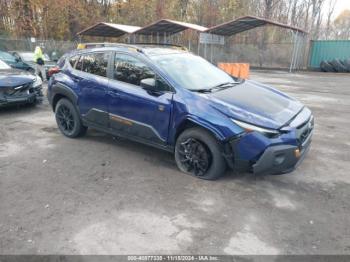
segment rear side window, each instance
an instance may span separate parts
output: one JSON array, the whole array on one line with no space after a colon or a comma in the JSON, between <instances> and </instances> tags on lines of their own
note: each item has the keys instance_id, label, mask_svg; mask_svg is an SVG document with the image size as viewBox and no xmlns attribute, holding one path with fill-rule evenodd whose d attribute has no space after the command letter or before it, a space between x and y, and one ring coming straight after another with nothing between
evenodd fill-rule
<instances>
[{"instance_id":1,"label":"rear side window","mask_svg":"<svg viewBox=\"0 0 350 262\"><path fill-rule=\"evenodd\" d=\"M70 66L71 65L74 69L75 67L75 66L78 60L79 60L79 56L77 55L72 57L69 59Z\"/></svg>"},{"instance_id":2,"label":"rear side window","mask_svg":"<svg viewBox=\"0 0 350 262\"><path fill-rule=\"evenodd\" d=\"M61 56L61 58L57 61L57 65L61 68L63 67L67 59L67 55L65 55Z\"/></svg>"},{"instance_id":3,"label":"rear side window","mask_svg":"<svg viewBox=\"0 0 350 262\"><path fill-rule=\"evenodd\" d=\"M100 76L106 77L107 75L107 70L109 57L109 53L91 53L87 54L82 54L76 64L75 69L85 72Z\"/></svg>"},{"instance_id":4,"label":"rear side window","mask_svg":"<svg viewBox=\"0 0 350 262\"><path fill-rule=\"evenodd\" d=\"M82 71L83 69L83 60L82 58L81 60L82 56L77 62L75 66L75 69Z\"/></svg>"}]
</instances>

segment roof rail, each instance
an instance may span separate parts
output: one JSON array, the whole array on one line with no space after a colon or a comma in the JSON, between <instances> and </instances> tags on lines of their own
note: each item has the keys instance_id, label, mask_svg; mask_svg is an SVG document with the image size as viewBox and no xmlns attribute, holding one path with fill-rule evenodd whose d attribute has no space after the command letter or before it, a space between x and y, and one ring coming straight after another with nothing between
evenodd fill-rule
<instances>
[{"instance_id":1,"label":"roof rail","mask_svg":"<svg viewBox=\"0 0 350 262\"><path fill-rule=\"evenodd\" d=\"M187 48L183 46L179 45L172 44L166 43L147 43L142 42L138 43L135 43L130 45L142 45L149 46L147 45L152 46L161 46L172 47L181 49L187 51Z\"/></svg>"},{"instance_id":2,"label":"roof rail","mask_svg":"<svg viewBox=\"0 0 350 262\"><path fill-rule=\"evenodd\" d=\"M112 47L114 46L119 47L117 46L124 47L129 47L137 49L137 51L142 52L142 51L140 48L141 45L148 46L158 46L171 47L187 51L187 48L183 46L179 45L170 44L164 43L135 43L131 44L119 43L99 42L94 42L96 43L82 43L78 44L78 49L96 48L101 47Z\"/></svg>"},{"instance_id":3,"label":"roof rail","mask_svg":"<svg viewBox=\"0 0 350 262\"><path fill-rule=\"evenodd\" d=\"M81 49L90 48L104 47L117 46L121 46L125 47L127 46L129 47L133 45L123 43L119 43L103 42L93 42L91 43L80 43L79 45L83 46L83 48Z\"/></svg>"}]
</instances>

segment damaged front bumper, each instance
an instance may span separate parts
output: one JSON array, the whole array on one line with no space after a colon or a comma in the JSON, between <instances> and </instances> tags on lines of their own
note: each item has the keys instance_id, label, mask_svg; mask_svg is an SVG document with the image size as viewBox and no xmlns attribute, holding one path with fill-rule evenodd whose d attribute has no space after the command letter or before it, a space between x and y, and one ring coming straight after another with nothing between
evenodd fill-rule
<instances>
[{"instance_id":1,"label":"damaged front bumper","mask_svg":"<svg viewBox=\"0 0 350 262\"><path fill-rule=\"evenodd\" d=\"M247 133L242 134L228 142L225 146L224 155L229 166L237 172L251 172L257 175L275 175L288 173L293 171L302 162L310 148L313 132L313 117L311 116L308 121L297 127L293 128L287 133L282 134L276 138L268 138L257 132Z\"/></svg>"},{"instance_id":2,"label":"damaged front bumper","mask_svg":"<svg viewBox=\"0 0 350 262\"><path fill-rule=\"evenodd\" d=\"M29 87L25 89L21 90L0 90L0 107L19 104L30 104L42 102L43 99L42 86L37 86L39 87Z\"/></svg>"},{"instance_id":3,"label":"damaged front bumper","mask_svg":"<svg viewBox=\"0 0 350 262\"><path fill-rule=\"evenodd\" d=\"M256 163L252 165L252 169L253 173L261 175L268 174L275 175L288 173L293 171L297 166L301 164L310 148L311 143L312 133L311 133L308 138L302 146L282 145L272 146L266 149L259 159Z\"/></svg>"}]
</instances>

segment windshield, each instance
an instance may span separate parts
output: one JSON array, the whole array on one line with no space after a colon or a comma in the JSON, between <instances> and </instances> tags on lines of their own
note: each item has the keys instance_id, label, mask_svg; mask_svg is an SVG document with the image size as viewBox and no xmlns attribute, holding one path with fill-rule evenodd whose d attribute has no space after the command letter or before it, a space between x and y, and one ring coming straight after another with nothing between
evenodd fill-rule
<instances>
[{"instance_id":1,"label":"windshield","mask_svg":"<svg viewBox=\"0 0 350 262\"><path fill-rule=\"evenodd\" d=\"M19 53L19 54L21 57L23 61L34 61L34 53L32 52L22 52L24 53ZM44 61L50 61L50 57L46 54L43 54L44 58Z\"/></svg>"},{"instance_id":2,"label":"windshield","mask_svg":"<svg viewBox=\"0 0 350 262\"><path fill-rule=\"evenodd\" d=\"M1 52L0 50L0 59L5 60L3 61L15 62L16 62L16 61L15 57L10 54L6 52Z\"/></svg>"},{"instance_id":3,"label":"windshield","mask_svg":"<svg viewBox=\"0 0 350 262\"><path fill-rule=\"evenodd\" d=\"M4 62L0 60L0 70L10 69L12 67L9 66Z\"/></svg>"},{"instance_id":4,"label":"windshield","mask_svg":"<svg viewBox=\"0 0 350 262\"><path fill-rule=\"evenodd\" d=\"M154 56L150 58L156 62L163 70L183 87L187 89L195 91L198 90L209 89L219 85L225 83L235 82L231 76L216 67L204 59L198 56L193 55L188 53L184 53L180 54L175 54Z\"/></svg>"}]
</instances>

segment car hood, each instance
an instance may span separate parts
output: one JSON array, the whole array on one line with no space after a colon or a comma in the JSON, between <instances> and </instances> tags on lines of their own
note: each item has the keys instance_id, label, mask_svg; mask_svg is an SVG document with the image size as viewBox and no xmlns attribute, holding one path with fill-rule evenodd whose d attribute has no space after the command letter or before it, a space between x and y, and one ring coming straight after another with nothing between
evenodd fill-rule
<instances>
[{"instance_id":1,"label":"car hood","mask_svg":"<svg viewBox=\"0 0 350 262\"><path fill-rule=\"evenodd\" d=\"M5 61L6 63L12 67L22 69L26 69L31 67L27 64L23 62L19 61L20 62L10 61Z\"/></svg>"},{"instance_id":2,"label":"car hood","mask_svg":"<svg viewBox=\"0 0 350 262\"><path fill-rule=\"evenodd\" d=\"M5 70L0 70L0 88L5 87L14 87L25 84L31 82L33 82L36 78L36 76L26 71L19 70L13 69L7 69Z\"/></svg>"},{"instance_id":3,"label":"car hood","mask_svg":"<svg viewBox=\"0 0 350 262\"><path fill-rule=\"evenodd\" d=\"M272 88L257 82L247 80L242 83L226 89L203 95L209 100L212 107L229 117L234 119L255 125L267 128L277 129L284 125L302 110L303 104L292 98Z\"/></svg>"}]
</instances>

